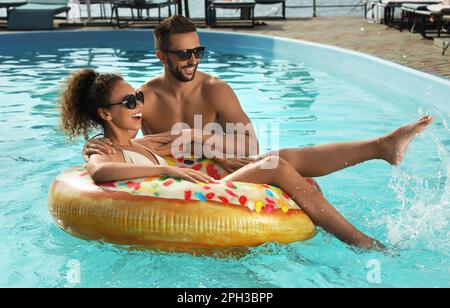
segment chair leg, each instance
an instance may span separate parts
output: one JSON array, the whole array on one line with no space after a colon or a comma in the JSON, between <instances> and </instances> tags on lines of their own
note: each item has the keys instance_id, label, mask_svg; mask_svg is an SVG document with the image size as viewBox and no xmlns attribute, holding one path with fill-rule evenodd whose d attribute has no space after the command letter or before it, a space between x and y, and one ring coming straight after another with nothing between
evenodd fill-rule
<instances>
[{"instance_id":1,"label":"chair leg","mask_svg":"<svg viewBox=\"0 0 450 308\"><path fill-rule=\"evenodd\" d=\"M403 31L403 27L405 16L405 11L402 10L401 19L399 27L399 31L401 32Z\"/></svg>"},{"instance_id":2,"label":"chair leg","mask_svg":"<svg viewBox=\"0 0 450 308\"><path fill-rule=\"evenodd\" d=\"M113 13L112 8L111 10L111 15L110 22L112 25Z\"/></svg>"},{"instance_id":3,"label":"chair leg","mask_svg":"<svg viewBox=\"0 0 450 308\"><path fill-rule=\"evenodd\" d=\"M101 5L101 11L102 19L106 19L106 7L104 2L103 2L99 5Z\"/></svg>"},{"instance_id":4,"label":"chair leg","mask_svg":"<svg viewBox=\"0 0 450 308\"><path fill-rule=\"evenodd\" d=\"M391 7L389 11L389 26L392 26L390 27L394 26L393 21L394 12L394 8Z\"/></svg>"},{"instance_id":5,"label":"chair leg","mask_svg":"<svg viewBox=\"0 0 450 308\"><path fill-rule=\"evenodd\" d=\"M251 9L252 19L252 28L254 28L256 24L255 15L255 9L253 8Z\"/></svg>"},{"instance_id":6,"label":"chair leg","mask_svg":"<svg viewBox=\"0 0 450 308\"><path fill-rule=\"evenodd\" d=\"M387 11L387 16L386 21L387 19L387 25L390 26L390 16L391 8L388 8Z\"/></svg>"},{"instance_id":7,"label":"chair leg","mask_svg":"<svg viewBox=\"0 0 450 308\"><path fill-rule=\"evenodd\" d=\"M188 18L190 18L190 13L189 2L188 0L184 0L185 13L185 17Z\"/></svg>"},{"instance_id":8,"label":"chair leg","mask_svg":"<svg viewBox=\"0 0 450 308\"><path fill-rule=\"evenodd\" d=\"M117 24L117 27L120 28L120 18L119 11L119 7L116 7Z\"/></svg>"},{"instance_id":9,"label":"chair leg","mask_svg":"<svg viewBox=\"0 0 450 308\"><path fill-rule=\"evenodd\" d=\"M112 15L113 15L115 11L116 15L116 24L117 28L120 28L120 24L119 9L117 6L113 6Z\"/></svg>"},{"instance_id":10,"label":"chair leg","mask_svg":"<svg viewBox=\"0 0 450 308\"><path fill-rule=\"evenodd\" d=\"M414 13L408 13L407 18L407 27L410 32L412 27L412 23L411 21Z\"/></svg>"},{"instance_id":11,"label":"chair leg","mask_svg":"<svg viewBox=\"0 0 450 308\"><path fill-rule=\"evenodd\" d=\"M208 17L209 15L208 22L210 27L215 27L217 23L217 15L216 8L213 4L209 6L208 10Z\"/></svg>"},{"instance_id":12,"label":"chair leg","mask_svg":"<svg viewBox=\"0 0 450 308\"><path fill-rule=\"evenodd\" d=\"M389 8L385 7L384 12L384 23L387 27L388 23L387 19L388 17L388 9Z\"/></svg>"},{"instance_id":13,"label":"chair leg","mask_svg":"<svg viewBox=\"0 0 450 308\"><path fill-rule=\"evenodd\" d=\"M413 21L412 29L414 29L414 32L413 30L410 32L419 33L418 30L420 30L420 26L422 15L418 14L415 14Z\"/></svg>"},{"instance_id":14,"label":"chair leg","mask_svg":"<svg viewBox=\"0 0 450 308\"><path fill-rule=\"evenodd\" d=\"M442 25L441 24L442 18L441 16L437 16L437 29L438 27L437 33L437 37L440 38L441 36L441 29Z\"/></svg>"},{"instance_id":15,"label":"chair leg","mask_svg":"<svg viewBox=\"0 0 450 308\"><path fill-rule=\"evenodd\" d=\"M426 33L426 23L427 17L426 15L422 15L421 20L421 36L425 39L430 40L433 38L428 37Z\"/></svg>"}]
</instances>

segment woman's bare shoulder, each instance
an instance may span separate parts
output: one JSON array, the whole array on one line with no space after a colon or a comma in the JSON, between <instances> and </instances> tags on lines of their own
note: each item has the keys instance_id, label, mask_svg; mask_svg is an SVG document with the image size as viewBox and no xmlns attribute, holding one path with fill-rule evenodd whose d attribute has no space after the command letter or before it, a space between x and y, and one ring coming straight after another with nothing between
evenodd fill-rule
<instances>
[{"instance_id":1,"label":"woman's bare shoulder","mask_svg":"<svg viewBox=\"0 0 450 308\"><path fill-rule=\"evenodd\" d=\"M112 162L124 162L124 159L122 151L118 149L115 150L117 151L113 154L94 154L90 156L88 164L89 163L95 163L93 164Z\"/></svg>"}]
</instances>

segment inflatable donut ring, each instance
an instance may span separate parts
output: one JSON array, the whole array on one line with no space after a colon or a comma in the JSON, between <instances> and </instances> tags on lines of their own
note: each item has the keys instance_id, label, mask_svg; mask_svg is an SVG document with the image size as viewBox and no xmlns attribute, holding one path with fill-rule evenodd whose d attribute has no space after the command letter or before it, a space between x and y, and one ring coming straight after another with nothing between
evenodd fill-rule
<instances>
[{"instance_id":1,"label":"inflatable donut ring","mask_svg":"<svg viewBox=\"0 0 450 308\"><path fill-rule=\"evenodd\" d=\"M258 246L267 242L277 242L283 244L311 239L315 234L315 226L309 218L290 197L278 188L267 185L220 181L209 184L195 184L187 181L165 177L157 177L107 183L98 186L94 183L84 167L75 167L65 171L56 178L49 191L49 209L57 225L71 235L88 240L98 240L116 244L135 245L166 250L186 250L198 248L214 248ZM209 160L203 159L198 160L165 158L169 165L195 169L204 172L217 179L223 178L226 174L221 168ZM310 179L312 185L320 191L318 184Z\"/></svg>"}]
</instances>

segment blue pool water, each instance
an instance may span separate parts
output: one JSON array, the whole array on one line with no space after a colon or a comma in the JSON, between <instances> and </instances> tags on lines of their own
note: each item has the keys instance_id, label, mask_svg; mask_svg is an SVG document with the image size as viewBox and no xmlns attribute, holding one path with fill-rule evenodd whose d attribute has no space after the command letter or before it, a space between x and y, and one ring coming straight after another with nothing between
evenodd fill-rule
<instances>
[{"instance_id":1,"label":"blue pool water","mask_svg":"<svg viewBox=\"0 0 450 308\"><path fill-rule=\"evenodd\" d=\"M0 190L0 286L7 287L347 287L420 287L424 286L450 287L450 207L449 120L450 82L369 57L317 45L269 38L227 34L203 33L201 37L209 52L200 69L226 80L235 90L255 126L279 133L280 144L267 142L264 148L304 146L330 142L372 138L416 119L427 113L436 117L436 123L412 144L403 165L394 169L381 161L373 161L318 180L331 203L359 228L391 246L390 253L360 252L350 248L329 235L321 233L311 241L284 246L269 244L253 249L248 255L237 258L216 258L154 252L80 240L67 235L54 225L47 208L47 191L55 176L67 167L82 164L81 151L83 140L68 142L59 128L57 102L61 81L72 71L89 65L103 71L120 71L135 87L163 71L153 53L150 31L107 31L103 32L67 32L0 35L0 168L2 179ZM71 279L74 269L80 273L80 279ZM264 134L260 131L261 140L265 143Z\"/></svg>"}]
</instances>

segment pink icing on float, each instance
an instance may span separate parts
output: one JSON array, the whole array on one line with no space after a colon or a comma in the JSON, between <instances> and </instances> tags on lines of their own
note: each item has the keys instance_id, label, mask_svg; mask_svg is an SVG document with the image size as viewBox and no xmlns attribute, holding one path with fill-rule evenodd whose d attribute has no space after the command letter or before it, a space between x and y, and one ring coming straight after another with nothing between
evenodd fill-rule
<instances>
[{"instance_id":1,"label":"pink icing on float","mask_svg":"<svg viewBox=\"0 0 450 308\"><path fill-rule=\"evenodd\" d=\"M279 188L268 185L220 181L227 174L219 166L207 159L183 159L165 158L169 165L200 170L215 178L218 182L195 184L187 181L165 177L159 177L121 181L96 185L83 167L75 167L67 170L57 177L49 192L49 205L50 211L59 227L71 234L84 239L105 241L117 244L136 245L167 250L188 250L198 248L213 248L255 246L268 242L290 243L309 239L315 235L315 227L309 218L291 198ZM311 179L310 184L320 191L318 184Z\"/></svg>"}]
</instances>

